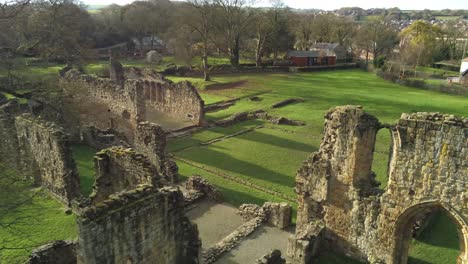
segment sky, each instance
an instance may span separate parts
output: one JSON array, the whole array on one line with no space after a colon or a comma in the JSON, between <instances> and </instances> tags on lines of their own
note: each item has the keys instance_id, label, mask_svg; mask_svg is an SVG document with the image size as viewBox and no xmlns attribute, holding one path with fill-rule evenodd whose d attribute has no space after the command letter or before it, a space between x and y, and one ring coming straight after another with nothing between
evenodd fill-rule
<instances>
[{"instance_id":1,"label":"sky","mask_svg":"<svg viewBox=\"0 0 468 264\"><path fill-rule=\"evenodd\" d=\"M404 10L414 10L429 9L433 10L448 9L468 9L468 0L327 0L323 1L311 0L283 0L285 4L292 8L310 9L314 8L315 9L334 10L343 7L360 7L365 9L374 8L384 8L397 7ZM92 5L105 5L113 3L123 5L132 2L132 0L82 0L85 4ZM268 6L269 0L262 0L256 5L263 6Z\"/></svg>"}]
</instances>

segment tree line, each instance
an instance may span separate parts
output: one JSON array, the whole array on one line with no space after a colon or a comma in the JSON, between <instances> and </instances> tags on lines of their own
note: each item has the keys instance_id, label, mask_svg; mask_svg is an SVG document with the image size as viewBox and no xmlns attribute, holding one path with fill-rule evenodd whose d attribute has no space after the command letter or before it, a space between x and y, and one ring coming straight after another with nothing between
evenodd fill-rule
<instances>
[{"instance_id":1,"label":"tree line","mask_svg":"<svg viewBox=\"0 0 468 264\"><path fill-rule=\"evenodd\" d=\"M392 22L400 10L390 9L363 22L357 21L354 16L346 14L356 11L352 9L344 9L339 12L298 11L290 9L279 0L273 0L270 8L253 8L254 0L189 0L185 2L173 2L166 0L136 1L125 6L111 5L94 12L88 12L85 6L74 0L9 0L0 5L0 53L12 56L18 55L37 56L70 64L95 56L92 49L108 47L120 43L132 43L132 39L139 40L141 44L145 38L163 40L168 52L181 59L189 61L196 55L201 58L205 79L209 79L210 66L207 59L211 56L228 56L232 65L238 65L242 54L254 58L257 66L261 67L265 59L275 60L281 58L289 49L308 50L317 42L339 43L349 52L363 56L366 62L372 60L377 63L379 59L392 56L407 64L424 64L439 60L459 58L461 50L456 40L467 36L465 29L448 24L444 27L435 26L423 21L418 21L402 32ZM396 57L395 48L400 50Z\"/></svg>"}]
</instances>

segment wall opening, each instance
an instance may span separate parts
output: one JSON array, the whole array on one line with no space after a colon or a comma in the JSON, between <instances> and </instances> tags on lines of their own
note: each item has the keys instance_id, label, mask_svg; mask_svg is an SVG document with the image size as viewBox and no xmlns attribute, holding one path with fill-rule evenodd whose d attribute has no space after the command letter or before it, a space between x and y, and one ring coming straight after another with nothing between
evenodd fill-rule
<instances>
[{"instance_id":1,"label":"wall opening","mask_svg":"<svg viewBox=\"0 0 468 264\"><path fill-rule=\"evenodd\" d=\"M376 180L380 183L379 189L384 189L387 187L389 162L391 153L392 139L390 130L386 128L381 128L378 132L376 136L376 140L374 149L372 169L376 176Z\"/></svg>"},{"instance_id":2,"label":"wall opening","mask_svg":"<svg viewBox=\"0 0 468 264\"><path fill-rule=\"evenodd\" d=\"M425 203L411 207L401 214L396 223L395 235L394 264L434 264L438 263L453 264L460 264L465 256L466 239L463 235L463 220L451 213L444 207L437 203Z\"/></svg>"}]
</instances>

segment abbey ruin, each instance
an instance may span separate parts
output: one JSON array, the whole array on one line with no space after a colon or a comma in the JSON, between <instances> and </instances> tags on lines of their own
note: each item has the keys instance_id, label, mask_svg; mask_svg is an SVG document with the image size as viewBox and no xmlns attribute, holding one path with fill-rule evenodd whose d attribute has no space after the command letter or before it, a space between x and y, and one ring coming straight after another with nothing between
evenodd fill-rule
<instances>
[{"instance_id":1,"label":"abbey ruin","mask_svg":"<svg viewBox=\"0 0 468 264\"><path fill-rule=\"evenodd\" d=\"M74 69L64 69L61 73L61 87L70 97L79 114L77 118L81 127L92 125L100 129L115 128L125 134L130 142L133 140L133 134L138 123L147 121L158 124L168 130L179 130L187 127L203 125L204 111L204 103L194 86L187 82L174 83L154 71L132 67L124 68L118 61L112 61L110 65L110 78L101 78L94 75L85 75Z\"/></svg>"},{"instance_id":2,"label":"abbey ruin","mask_svg":"<svg viewBox=\"0 0 468 264\"><path fill-rule=\"evenodd\" d=\"M64 129L61 124L49 121L13 100L0 102L0 161L7 162L56 197L76 215L79 238L75 241L55 241L33 251L29 263L156 263L164 264L231 263L228 257L236 251L267 240L273 241L272 248L262 248L249 263L271 263L312 264L320 252L335 251L357 260L375 264L407 264L409 243L415 222L420 221L436 209L445 210L457 225L460 239L459 264L468 264L468 119L439 113L423 113L403 114L396 124L384 124L358 106L339 106L326 113L324 133L319 150L311 155L297 172L295 189L298 204L296 225L293 231L293 206L285 202L266 202L262 205L244 204L235 212L223 205L223 194L200 175L191 176L185 183L180 182L177 160L167 151L167 136L171 130L204 125L204 102L189 82L175 84L154 72L136 68L124 68L114 61L108 79L82 74L76 70L62 71L60 85L72 102L80 106L71 120L79 120L73 127ZM81 194L79 176L70 145L75 141L98 149L94 157L94 185L90 196ZM377 133L383 129L390 131L392 142L388 167L388 186L386 190L379 189L372 168ZM303 126L305 122L272 116L262 110L235 114L212 123L220 127L227 127L254 119L262 119L273 124ZM221 218L212 219L210 213L220 211ZM177 119L177 125L168 122ZM216 227L221 222L227 226Z\"/></svg>"}]
</instances>

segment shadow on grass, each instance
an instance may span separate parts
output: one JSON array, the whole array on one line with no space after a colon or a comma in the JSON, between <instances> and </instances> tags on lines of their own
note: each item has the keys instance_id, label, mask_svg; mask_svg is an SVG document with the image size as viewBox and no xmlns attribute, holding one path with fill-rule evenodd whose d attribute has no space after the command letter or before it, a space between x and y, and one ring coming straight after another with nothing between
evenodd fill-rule
<instances>
[{"instance_id":1,"label":"shadow on grass","mask_svg":"<svg viewBox=\"0 0 468 264\"><path fill-rule=\"evenodd\" d=\"M408 262L406 263L411 264L439 264L434 262L429 262L413 257L409 256L408 258ZM445 263L443 264L447 264L449 263Z\"/></svg>"},{"instance_id":2,"label":"shadow on grass","mask_svg":"<svg viewBox=\"0 0 468 264\"><path fill-rule=\"evenodd\" d=\"M290 175L286 175L243 160L238 159L219 151L213 150L213 145L210 148L202 147L196 149L192 149L179 153L180 156L186 159L218 169L243 175L249 175L249 177L284 186L294 187L294 178Z\"/></svg>"},{"instance_id":3,"label":"shadow on grass","mask_svg":"<svg viewBox=\"0 0 468 264\"><path fill-rule=\"evenodd\" d=\"M283 138L273 135L264 133L259 130L254 131L250 132L246 135L242 135L238 138L245 140L266 144L278 147L289 149L293 149L299 151L307 152L311 153L318 150L317 148L310 145L305 144L301 142L291 140Z\"/></svg>"}]
</instances>

